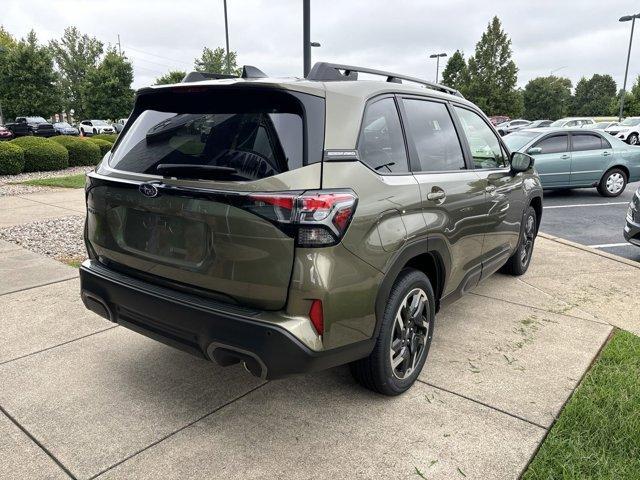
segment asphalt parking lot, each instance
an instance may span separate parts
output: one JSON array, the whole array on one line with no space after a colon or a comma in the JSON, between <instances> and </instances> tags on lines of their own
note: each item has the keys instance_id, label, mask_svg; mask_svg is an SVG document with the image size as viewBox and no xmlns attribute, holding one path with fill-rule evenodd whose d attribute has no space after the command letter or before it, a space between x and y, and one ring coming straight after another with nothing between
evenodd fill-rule
<instances>
[{"instance_id":1,"label":"asphalt parking lot","mask_svg":"<svg viewBox=\"0 0 640 480\"><path fill-rule=\"evenodd\" d=\"M627 185L625 191L618 198L607 198L600 196L595 188L551 191L544 191L544 210L541 228L542 232L572 241L635 261L640 262L640 248L625 241L623 231L628 205L640 183L636 182Z\"/></svg>"}]
</instances>

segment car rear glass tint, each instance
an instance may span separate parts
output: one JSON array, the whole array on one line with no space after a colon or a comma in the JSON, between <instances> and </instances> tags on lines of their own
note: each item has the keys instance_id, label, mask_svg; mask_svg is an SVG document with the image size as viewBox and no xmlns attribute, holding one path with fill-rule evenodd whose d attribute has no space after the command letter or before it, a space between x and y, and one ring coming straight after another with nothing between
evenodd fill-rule
<instances>
[{"instance_id":1,"label":"car rear glass tint","mask_svg":"<svg viewBox=\"0 0 640 480\"><path fill-rule=\"evenodd\" d=\"M116 169L148 174L159 174L157 167L163 164L223 167L235 169L236 173L223 179L250 181L271 176L305 166L305 109L297 99L283 92L269 93L254 91L244 93L212 90L191 92L183 87L172 95L167 92L152 94L146 99L141 99L136 113L110 161L110 165ZM172 176L180 177L180 171L176 170Z\"/></svg>"},{"instance_id":2,"label":"car rear glass tint","mask_svg":"<svg viewBox=\"0 0 640 480\"><path fill-rule=\"evenodd\" d=\"M598 150L603 148L602 143L601 137L597 135L593 134L577 134L573 133L572 136L572 147L573 151L579 151Z\"/></svg>"}]
</instances>

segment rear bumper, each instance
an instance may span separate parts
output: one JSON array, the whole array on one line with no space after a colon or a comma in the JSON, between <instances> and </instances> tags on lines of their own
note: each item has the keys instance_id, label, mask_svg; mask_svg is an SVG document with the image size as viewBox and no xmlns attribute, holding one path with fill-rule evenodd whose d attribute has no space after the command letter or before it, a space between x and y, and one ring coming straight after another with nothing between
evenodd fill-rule
<instances>
[{"instance_id":1,"label":"rear bumper","mask_svg":"<svg viewBox=\"0 0 640 480\"><path fill-rule=\"evenodd\" d=\"M94 260L86 260L80 268L81 296L86 307L111 321L149 337L198 356L214 360L224 366L241 360L253 374L266 379L280 378L291 374L322 370L353 361L368 355L373 347L373 339L358 342L339 348L322 351L313 351L283 327L256 319L259 312L224 304L201 297L179 292L138 280L106 268Z\"/></svg>"}]
</instances>

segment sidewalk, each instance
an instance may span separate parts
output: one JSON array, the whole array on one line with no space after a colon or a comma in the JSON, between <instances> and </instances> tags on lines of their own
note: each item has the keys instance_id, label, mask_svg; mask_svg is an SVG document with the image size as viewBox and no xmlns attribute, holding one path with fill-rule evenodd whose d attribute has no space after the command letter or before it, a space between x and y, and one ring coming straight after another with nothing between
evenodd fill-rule
<instances>
[{"instance_id":1,"label":"sidewalk","mask_svg":"<svg viewBox=\"0 0 640 480\"><path fill-rule=\"evenodd\" d=\"M57 189L50 192L42 192L13 196L0 196L0 228L70 215L84 216L86 209L83 189Z\"/></svg>"},{"instance_id":2,"label":"sidewalk","mask_svg":"<svg viewBox=\"0 0 640 480\"><path fill-rule=\"evenodd\" d=\"M346 367L267 383L248 375L240 366L222 368L170 348L112 324L83 309L76 270L0 241L0 305L4 331L0 341L0 456L0 478L266 478L419 478L416 468L427 478L518 478L615 324L640 334L640 297L631 288L638 288L640 268L548 238L538 238L531 270L520 279L499 275L439 314L430 356L418 383L406 394L397 398L380 397L355 385ZM71 197L47 206L70 210L77 200ZM29 258L31 273L27 273L20 258Z\"/></svg>"}]
</instances>

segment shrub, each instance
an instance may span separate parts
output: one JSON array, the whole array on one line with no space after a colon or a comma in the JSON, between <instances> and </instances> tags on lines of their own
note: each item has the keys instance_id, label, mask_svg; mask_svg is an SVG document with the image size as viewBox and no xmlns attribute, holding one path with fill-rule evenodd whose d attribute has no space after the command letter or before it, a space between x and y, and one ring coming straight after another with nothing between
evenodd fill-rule
<instances>
[{"instance_id":1,"label":"shrub","mask_svg":"<svg viewBox=\"0 0 640 480\"><path fill-rule=\"evenodd\" d=\"M67 149L69 156L69 166L95 165L101 160L100 148L94 143L80 137L60 136L56 136L51 139Z\"/></svg>"},{"instance_id":2,"label":"shrub","mask_svg":"<svg viewBox=\"0 0 640 480\"><path fill-rule=\"evenodd\" d=\"M90 138L99 139L100 139L108 141L114 144L118 136L118 134L97 134L99 135L94 135Z\"/></svg>"},{"instance_id":3,"label":"shrub","mask_svg":"<svg viewBox=\"0 0 640 480\"><path fill-rule=\"evenodd\" d=\"M49 139L30 136L15 138L9 142L23 148L25 162L23 171L27 172L36 171L41 171L60 170L68 167L69 161L69 155L67 149L58 143Z\"/></svg>"},{"instance_id":4,"label":"shrub","mask_svg":"<svg viewBox=\"0 0 640 480\"><path fill-rule=\"evenodd\" d=\"M109 141L94 137L88 137L87 140L90 141L99 147L100 151L102 157L113 148L113 143Z\"/></svg>"},{"instance_id":5,"label":"shrub","mask_svg":"<svg viewBox=\"0 0 640 480\"><path fill-rule=\"evenodd\" d=\"M0 175L14 175L22 172L25 164L24 151L21 147L14 145L9 142L0 142Z\"/></svg>"}]
</instances>

